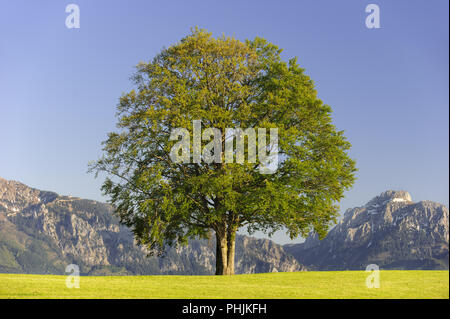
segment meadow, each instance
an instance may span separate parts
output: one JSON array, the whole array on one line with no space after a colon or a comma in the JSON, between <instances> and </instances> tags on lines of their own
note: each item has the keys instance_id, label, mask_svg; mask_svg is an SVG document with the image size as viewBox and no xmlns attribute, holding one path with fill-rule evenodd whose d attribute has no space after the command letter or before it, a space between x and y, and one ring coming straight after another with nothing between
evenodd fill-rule
<instances>
[{"instance_id":1,"label":"meadow","mask_svg":"<svg viewBox=\"0 0 450 319\"><path fill-rule=\"evenodd\" d=\"M154 298L161 299L170 298L191 299L210 298L214 299L231 298L254 299L265 298L273 299L280 298L292 299L305 298L325 298L329 299L352 298L362 298L366 299L375 298L449 298L449 271L395 271L381 270L380 275L380 288L366 288L366 278L370 273L363 271L337 271L282 273L253 274L226 276L80 276L80 288L66 288L66 276L46 275L0 274L0 298L115 298Z\"/></svg>"}]
</instances>

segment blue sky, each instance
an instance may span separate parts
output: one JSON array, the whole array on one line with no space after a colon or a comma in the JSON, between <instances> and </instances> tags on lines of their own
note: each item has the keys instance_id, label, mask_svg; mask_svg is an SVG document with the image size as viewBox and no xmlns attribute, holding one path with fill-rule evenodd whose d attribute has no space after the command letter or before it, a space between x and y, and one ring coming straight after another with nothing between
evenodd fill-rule
<instances>
[{"instance_id":1,"label":"blue sky","mask_svg":"<svg viewBox=\"0 0 450 319\"><path fill-rule=\"evenodd\" d=\"M0 177L17 180L34 187L91 199L104 200L99 189L101 181L86 173L88 162L100 157L100 144L115 125L115 107L121 94L133 88L129 79L137 62L150 60L163 48L175 43L197 26L211 31L215 36L230 35L242 40L260 35L284 49L283 57L287 59L294 56L315 82L319 97L333 108L333 119L337 127L344 130L353 147L351 153L359 169L357 182L341 203L342 210L363 204L386 189L400 189L409 191L415 201L428 199L449 205L449 33L448 1L321 1L135 1L10 1L0 0ZM365 25L365 7L370 3L379 4L381 16L381 29L368 29ZM80 29L68 29L65 25L66 15L65 8L71 2L80 7ZM283 244L289 240L278 232L273 239Z\"/></svg>"}]
</instances>

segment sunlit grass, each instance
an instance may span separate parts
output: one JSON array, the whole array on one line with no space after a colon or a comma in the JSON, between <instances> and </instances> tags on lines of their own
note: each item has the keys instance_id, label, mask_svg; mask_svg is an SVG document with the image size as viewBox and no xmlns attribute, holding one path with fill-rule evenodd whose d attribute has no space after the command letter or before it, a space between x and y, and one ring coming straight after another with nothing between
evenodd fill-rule
<instances>
[{"instance_id":1,"label":"sunlit grass","mask_svg":"<svg viewBox=\"0 0 450 319\"><path fill-rule=\"evenodd\" d=\"M32 275L0 274L0 298L184 298L191 299L204 298L354 298L449 298L449 271L385 271L381 270L380 275L380 288L367 288L365 282L369 273L362 271L274 273L227 276L116 276L80 277L80 289L66 287L66 276L44 275Z\"/></svg>"}]
</instances>

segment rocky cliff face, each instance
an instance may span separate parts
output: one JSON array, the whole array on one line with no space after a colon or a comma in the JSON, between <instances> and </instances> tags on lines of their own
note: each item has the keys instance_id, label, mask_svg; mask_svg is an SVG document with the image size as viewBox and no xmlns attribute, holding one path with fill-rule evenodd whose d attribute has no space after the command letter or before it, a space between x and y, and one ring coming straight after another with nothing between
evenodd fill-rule
<instances>
[{"instance_id":1,"label":"rocky cliff face","mask_svg":"<svg viewBox=\"0 0 450 319\"><path fill-rule=\"evenodd\" d=\"M448 208L441 204L428 201L414 203L409 193L402 191L387 191L371 200L364 206L347 210L343 218L328 234L321 242L315 235L311 235L304 243L284 246L285 250L295 256L299 262L312 269L327 270L363 269L370 264L376 264L385 269L448 269L449 263L449 215Z\"/></svg>"},{"instance_id":2,"label":"rocky cliff face","mask_svg":"<svg viewBox=\"0 0 450 319\"><path fill-rule=\"evenodd\" d=\"M213 274L215 270L215 240L192 240L188 246L168 249L165 257L146 257L145 251L135 245L132 234L128 228L119 224L112 214L112 209L109 205L94 201L59 195L55 193L42 191L30 188L18 182L0 179L0 272L64 274L66 265L73 263L79 265L82 273L95 275L108 274ZM257 239L245 236L237 236L236 249L236 273L249 273L306 270L294 257L286 253L281 246L266 239Z\"/></svg>"}]
</instances>

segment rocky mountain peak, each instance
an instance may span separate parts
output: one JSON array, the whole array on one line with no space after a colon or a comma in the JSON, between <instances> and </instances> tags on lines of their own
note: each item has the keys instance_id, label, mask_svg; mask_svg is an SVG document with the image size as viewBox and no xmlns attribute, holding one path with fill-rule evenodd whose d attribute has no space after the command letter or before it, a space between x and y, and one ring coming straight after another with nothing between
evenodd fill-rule
<instances>
[{"instance_id":1,"label":"rocky mountain peak","mask_svg":"<svg viewBox=\"0 0 450 319\"><path fill-rule=\"evenodd\" d=\"M376 203L381 204L385 204L389 202L412 202L412 198L410 194L405 191L401 191L389 190L382 193L371 200L368 204Z\"/></svg>"},{"instance_id":2,"label":"rocky mountain peak","mask_svg":"<svg viewBox=\"0 0 450 319\"><path fill-rule=\"evenodd\" d=\"M380 194L363 206L348 209L343 218L328 234L325 239L319 240L314 233L302 244L286 246L286 250L296 256L299 261L310 267L315 267L322 270L329 269L363 269L366 265L373 263L390 268L417 269L448 269L449 237L449 213L448 208L441 204L429 201L413 202L410 194L405 191L396 191L390 190Z\"/></svg>"},{"instance_id":3,"label":"rocky mountain peak","mask_svg":"<svg viewBox=\"0 0 450 319\"><path fill-rule=\"evenodd\" d=\"M4 210L8 211L8 214L15 214L32 205L46 204L55 200L59 195L56 193L47 191L43 191L29 187L19 182L12 180L9 181L2 178L0 178L0 209L2 206Z\"/></svg>"}]
</instances>

